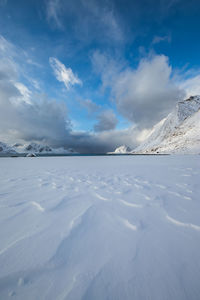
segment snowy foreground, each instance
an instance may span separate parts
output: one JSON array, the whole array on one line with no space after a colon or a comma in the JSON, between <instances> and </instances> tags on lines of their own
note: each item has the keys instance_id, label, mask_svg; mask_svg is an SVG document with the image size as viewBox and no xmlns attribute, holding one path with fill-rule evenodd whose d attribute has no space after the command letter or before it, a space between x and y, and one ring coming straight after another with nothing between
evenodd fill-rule
<instances>
[{"instance_id":1,"label":"snowy foreground","mask_svg":"<svg viewBox=\"0 0 200 300\"><path fill-rule=\"evenodd\" d=\"M102 300L106 299L121 300L165 300L200 299L200 156L102 156L97 157L54 157L32 158L0 158L0 299L81 299Z\"/></svg>"}]
</instances>

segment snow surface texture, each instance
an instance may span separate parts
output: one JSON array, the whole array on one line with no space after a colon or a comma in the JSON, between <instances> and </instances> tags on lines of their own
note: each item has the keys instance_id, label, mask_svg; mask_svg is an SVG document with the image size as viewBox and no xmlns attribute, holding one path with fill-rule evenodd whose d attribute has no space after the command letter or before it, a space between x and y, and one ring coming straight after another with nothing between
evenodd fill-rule
<instances>
[{"instance_id":1,"label":"snow surface texture","mask_svg":"<svg viewBox=\"0 0 200 300\"><path fill-rule=\"evenodd\" d=\"M193 154L200 153L200 96L195 96L180 102L179 101L174 111L167 116L167 117L155 125L149 137L138 147L132 152L137 153L189 153L187 154L195 153Z\"/></svg>"},{"instance_id":2,"label":"snow surface texture","mask_svg":"<svg viewBox=\"0 0 200 300\"><path fill-rule=\"evenodd\" d=\"M0 299L46 299L50 300L61 299L77 300L82 299L101 300L105 299L122 300L195 300L200 299L200 184L200 167L199 156L121 156L18 158L0 158Z\"/></svg>"}]
</instances>

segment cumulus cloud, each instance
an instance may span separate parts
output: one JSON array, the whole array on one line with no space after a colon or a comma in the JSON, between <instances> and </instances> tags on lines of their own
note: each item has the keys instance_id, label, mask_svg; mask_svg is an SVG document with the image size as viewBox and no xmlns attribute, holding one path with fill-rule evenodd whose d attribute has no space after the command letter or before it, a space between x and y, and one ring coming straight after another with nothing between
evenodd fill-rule
<instances>
[{"instance_id":1,"label":"cumulus cloud","mask_svg":"<svg viewBox=\"0 0 200 300\"><path fill-rule=\"evenodd\" d=\"M122 63L117 64L113 59L96 51L92 57L95 71L101 75L103 89L109 88L112 94L112 100L114 100L119 112L134 124L138 124L123 130L116 130L117 118L112 110L103 110L103 107L88 99L82 102L82 106L86 108L90 116L97 120L97 122L94 127L95 132L76 132L72 131L70 119L68 115L65 103L55 100L51 100L46 96L37 94L39 90L34 90L33 87L28 86L21 79L20 68L16 58L16 52L13 45L4 39L0 37L0 141L9 141L14 143L20 140L30 142L32 141L46 143L53 146L63 146L67 148L73 148L81 152L100 152L98 153L112 151L117 147L123 144L133 148L147 136L150 131L146 129L159 120L172 108L178 98L182 98L185 94L184 90L193 94L199 92L199 75L196 73L189 76L185 79L183 75L174 79L172 69L166 56L160 55L155 55L141 60L137 68L133 69L128 67ZM51 58L50 60L57 79L65 84L67 89L74 84L80 84L80 79L55 58Z\"/></svg>"},{"instance_id":2,"label":"cumulus cloud","mask_svg":"<svg viewBox=\"0 0 200 300\"><path fill-rule=\"evenodd\" d=\"M177 101L183 98L185 94L183 90L178 87L171 79L172 72L172 68L169 64L167 56L162 55L158 55L153 57L141 60L137 69L135 70L128 69L121 73L113 89L116 99L116 103L119 111L129 120L138 123L143 126L150 126L164 117L173 107Z\"/></svg>"},{"instance_id":3,"label":"cumulus cloud","mask_svg":"<svg viewBox=\"0 0 200 300\"><path fill-rule=\"evenodd\" d=\"M134 144L134 139L130 130L116 131L110 128L114 128L115 118L111 112L102 113L100 106L89 100L84 101L85 106L91 113L102 116L99 119L99 129L103 126L110 129L109 132L104 131L96 133L78 132L73 132L71 128L71 123L67 113L67 108L65 103L58 101L49 99L47 96L38 94L28 88L24 83L20 81L19 67L12 58L11 51L9 53L9 58L6 58L3 52L8 53L9 48L5 51L6 40L3 40L0 49L0 137L0 141L4 141L10 143L21 141L31 142L32 141L44 143L54 146L62 146L68 148L73 148L81 152L105 152L114 150L118 146L127 142ZM102 124L103 115L107 125ZM108 118L112 119L110 124Z\"/></svg>"},{"instance_id":4,"label":"cumulus cloud","mask_svg":"<svg viewBox=\"0 0 200 300\"><path fill-rule=\"evenodd\" d=\"M20 82L15 82L14 84L16 88L17 88L20 93L20 99L18 100L31 104L31 98L32 94L30 90L23 84Z\"/></svg>"},{"instance_id":5,"label":"cumulus cloud","mask_svg":"<svg viewBox=\"0 0 200 300\"><path fill-rule=\"evenodd\" d=\"M122 61L113 59L109 54L100 52L101 51L95 50L97 51L94 51L91 57L92 66L95 73L101 76L102 87L101 88L103 92L108 87L112 88L114 84L115 80L117 80L117 79L123 68L123 63Z\"/></svg>"},{"instance_id":6,"label":"cumulus cloud","mask_svg":"<svg viewBox=\"0 0 200 300\"><path fill-rule=\"evenodd\" d=\"M80 105L86 109L88 113L89 116L92 117L100 110L100 106L96 104L96 103L89 99L85 99L87 100L79 100Z\"/></svg>"},{"instance_id":7,"label":"cumulus cloud","mask_svg":"<svg viewBox=\"0 0 200 300\"><path fill-rule=\"evenodd\" d=\"M186 93L186 97L188 97L196 95L200 95L200 75L193 75L195 76L182 80L179 83L180 88L184 89Z\"/></svg>"},{"instance_id":8,"label":"cumulus cloud","mask_svg":"<svg viewBox=\"0 0 200 300\"><path fill-rule=\"evenodd\" d=\"M93 128L95 132L99 132L112 130L115 129L118 122L118 120L114 112L110 109L106 109L106 110L101 106L96 104L96 103L89 99L85 99L87 100L79 100L80 103L82 107L83 107L87 110L88 114L88 117L97 121Z\"/></svg>"},{"instance_id":9,"label":"cumulus cloud","mask_svg":"<svg viewBox=\"0 0 200 300\"><path fill-rule=\"evenodd\" d=\"M98 61L104 61L105 68L99 68L103 87L110 87L112 95L116 104L119 113L120 113L127 119L132 122L137 124L142 127L147 127L151 126L168 114L177 101L185 96L185 91L175 83L172 77L172 68L170 65L167 57L163 55L155 55L144 58L140 61L138 67L134 69L127 67L120 67L113 60L109 63L107 56L97 53L92 58L92 62L98 68Z\"/></svg>"},{"instance_id":10,"label":"cumulus cloud","mask_svg":"<svg viewBox=\"0 0 200 300\"><path fill-rule=\"evenodd\" d=\"M70 122L67 116L66 107L64 103L51 100L44 96L37 95L32 91L23 83L20 80L19 67L13 57L14 50L14 46L7 41L2 37L0 37L0 138L14 142L18 139L26 140L28 141L35 140L39 141L44 140L55 144L60 142L65 139L67 134L70 130Z\"/></svg>"},{"instance_id":11,"label":"cumulus cloud","mask_svg":"<svg viewBox=\"0 0 200 300\"><path fill-rule=\"evenodd\" d=\"M53 144L59 143L66 138L67 131L70 127L70 123L67 119L66 106L63 104L38 95L32 95L26 86L16 81L15 72L7 72L8 68L3 71L1 68L0 87L0 135L14 141L18 139L22 139L28 141L34 140L47 141Z\"/></svg>"},{"instance_id":12,"label":"cumulus cloud","mask_svg":"<svg viewBox=\"0 0 200 300\"><path fill-rule=\"evenodd\" d=\"M82 83L80 79L74 74L71 68L66 68L64 64L63 64L57 59L53 57L50 57L49 60L51 66L58 81L63 82L66 88L69 89L70 89L70 87L76 84L77 84L81 85Z\"/></svg>"},{"instance_id":13,"label":"cumulus cloud","mask_svg":"<svg viewBox=\"0 0 200 300\"><path fill-rule=\"evenodd\" d=\"M112 110L106 110L102 112L97 116L98 123L94 125L94 130L97 132L105 131L115 129L118 122L116 116Z\"/></svg>"},{"instance_id":14,"label":"cumulus cloud","mask_svg":"<svg viewBox=\"0 0 200 300\"><path fill-rule=\"evenodd\" d=\"M126 145L133 149L134 148L138 145L137 140L137 136L140 132L136 129L138 128L131 127L126 129L120 130L116 130L104 131L96 133L78 132L71 132L71 133L67 141L67 145L69 145L78 151L84 153L105 153L111 151L113 151L118 147L125 144Z\"/></svg>"}]
</instances>

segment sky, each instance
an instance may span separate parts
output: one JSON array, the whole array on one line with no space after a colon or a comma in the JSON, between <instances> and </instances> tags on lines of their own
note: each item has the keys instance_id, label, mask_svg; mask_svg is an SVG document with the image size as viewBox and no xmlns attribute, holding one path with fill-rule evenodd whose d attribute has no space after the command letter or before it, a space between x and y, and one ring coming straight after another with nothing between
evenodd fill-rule
<instances>
[{"instance_id":1,"label":"sky","mask_svg":"<svg viewBox=\"0 0 200 300\"><path fill-rule=\"evenodd\" d=\"M155 124L165 117L175 106L177 102L190 96L200 94L200 20L199 16L200 4L198 0L77 0L70 1L61 0L0 0L0 141L12 144L19 142L23 143L36 142L56 147L72 148L79 152L96 153L111 151L123 144L133 148L143 141Z\"/></svg>"}]
</instances>

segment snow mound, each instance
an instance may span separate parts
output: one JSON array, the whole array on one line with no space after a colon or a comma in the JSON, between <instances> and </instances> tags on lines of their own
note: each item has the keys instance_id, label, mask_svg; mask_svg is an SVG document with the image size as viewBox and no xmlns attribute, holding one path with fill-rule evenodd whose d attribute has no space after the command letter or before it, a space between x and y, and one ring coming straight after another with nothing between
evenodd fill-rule
<instances>
[{"instance_id":1,"label":"snow mound","mask_svg":"<svg viewBox=\"0 0 200 300\"><path fill-rule=\"evenodd\" d=\"M28 157L36 157L36 154L34 153L29 153L25 156Z\"/></svg>"},{"instance_id":2,"label":"snow mound","mask_svg":"<svg viewBox=\"0 0 200 300\"><path fill-rule=\"evenodd\" d=\"M124 145L121 146L117 148L116 148L114 152L110 152L107 154L127 154L131 152L131 150L128 146Z\"/></svg>"},{"instance_id":3,"label":"snow mound","mask_svg":"<svg viewBox=\"0 0 200 300\"><path fill-rule=\"evenodd\" d=\"M179 102L173 112L169 114L166 118L162 120L154 126L151 133L147 139L138 147L134 149L133 153L199 153L200 151L200 96L193 96L188 99Z\"/></svg>"}]
</instances>

